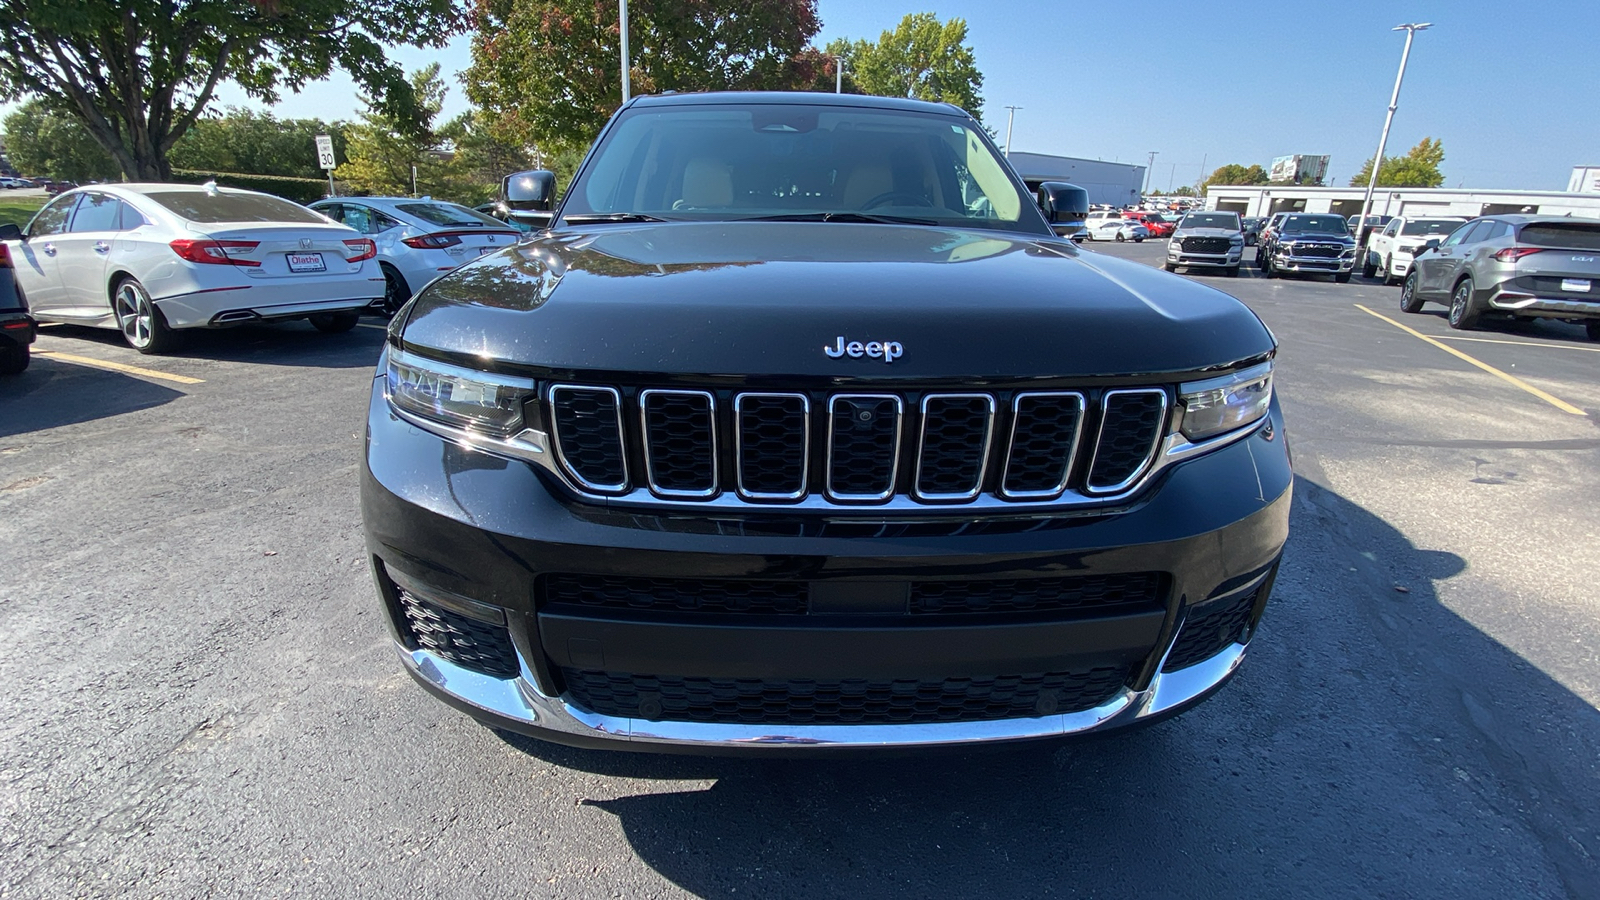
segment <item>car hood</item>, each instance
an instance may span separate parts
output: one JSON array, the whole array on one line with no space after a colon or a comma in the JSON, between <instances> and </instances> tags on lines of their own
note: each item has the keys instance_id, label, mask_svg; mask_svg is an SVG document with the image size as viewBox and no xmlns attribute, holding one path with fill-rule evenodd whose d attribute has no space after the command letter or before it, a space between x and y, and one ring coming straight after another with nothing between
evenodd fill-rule
<instances>
[{"instance_id":1,"label":"car hood","mask_svg":"<svg viewBox=\"0 0 1600 900\"><path fill-rule=\"evenodd\" d=\"M835 379L1008 378L1178 374L1204 371L1273 352L1274 340L1252 311L1225 293L1139 264L1077 249L1067 240L984 231L850 223L669 223L548 233L470 264L433 282L415 298L398 330L406 347L494 368L734 376L817 375ZM840 340L899 344L904 352L896 359L828 355Z\"/></svg>"}]
</instances>

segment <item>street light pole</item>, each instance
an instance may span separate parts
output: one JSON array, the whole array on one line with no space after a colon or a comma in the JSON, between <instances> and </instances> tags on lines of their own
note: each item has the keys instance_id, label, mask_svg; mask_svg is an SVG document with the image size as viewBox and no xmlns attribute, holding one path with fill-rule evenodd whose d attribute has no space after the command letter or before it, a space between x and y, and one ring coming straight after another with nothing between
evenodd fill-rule
<instances>
[{"instance_id":1,"label":"street light pole","mask_svg":"<svg viewBox=\"0 0 1600 900\"><path fill-rule=\"evenodd\" d=\"M1008 117L1008 124L1004 154L1008 159L1011 151L1011 143L1015 112L1023 107L1017 106L1006 106L1009 112Z\"/></svg>"},{"instance_id":2,"label":"street light pole","mask_svg":"<svg viewBox=\"0 0 1600 900\"><path fill-rule=\"evenodd\" d=\"M625 105L631 97L630 81L629 26L627 0L619 0L620 49L621 57L621 83L622 101Z\"/></svg>"},{"instance_id":3,"label":"street light pole","mask_svg":"<svg viewBox=\"0 0 1600 900\"><path fill-rule=\"evenodd\" d=\"M1149 151L1149 162L1147 166L1147 170L1144 188L1141 197L1148 193L1151 174L1153 170L1154 159L1158 155L1159 151Z\"/></svg>"},{"instance_id":4,"label":"street light pole","mask_svg":"<svg viewBox=\"0 0 1600 900\"><path fill-rule=\"evenodd\" d=\"M1376 155L1372 162L1370 175L1360 216L1357 221L1356 230L1357 250L1359 254L1362 249L1362 232L1367 228L1367 223L1388 137L1396 109L1412 43L1416 32L1431 27L1431 23L1410 23L1396 26L1393 31L1406 31L1407 35L1396 79Z\"/></svg>"},{"instance_id":5,"label":"street light pole","mask_svg":"<svg viewBox=\"0 0 1600 900\"><path fill-rule=\"evenodd\" d=\"M842 75L844 64L844 58L841 56L835 56L836 68L836 94L842 94Z\"/></svg>"}]
</instances>

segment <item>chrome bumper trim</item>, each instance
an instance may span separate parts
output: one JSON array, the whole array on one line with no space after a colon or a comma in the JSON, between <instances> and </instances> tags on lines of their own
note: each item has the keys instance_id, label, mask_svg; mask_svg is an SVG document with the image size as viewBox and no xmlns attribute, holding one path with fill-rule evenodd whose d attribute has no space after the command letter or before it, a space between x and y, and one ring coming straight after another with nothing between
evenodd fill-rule
<instances>
[{"instance_id":1,"label":"chrome bumper trim","mask_svg":"<svg viewBox=\"0 0 1600 900\"><path fill-rule=\"evenodd\" d=\"M537 690L525 669L521 677L503 680L465 669L426 651L397 648L405 668L414 677L473 708L533 730L623 742L708 748L723 747L930 747L1072 735L1120 727L1176 709L1207 694L1230 678L1242 661L1246 645L1237 642L1211 658L1181 670L1157 674L1149 688L1143 691L1125 690L1105 704L1088 710L1038 717L975 722L892 725L807 725L773 726L651 720L597 715Z\"/></svg>"},{"instance_id":2,"label":"chrome bumper trim","mask_svg":"<svg viewBox=\"0 0 1600 900\"><path fill-rule=\"evenodd\" d=\"M1525 293L1502 291L1490 297L1488 301L1489 306L1496 309L1523 311L1536 311L1556 313L1575 313L1590 316L1600 313L1600 294L1593 300L1571 300L1563 298L1542 297Z\"/></svg>"}]
</instances>

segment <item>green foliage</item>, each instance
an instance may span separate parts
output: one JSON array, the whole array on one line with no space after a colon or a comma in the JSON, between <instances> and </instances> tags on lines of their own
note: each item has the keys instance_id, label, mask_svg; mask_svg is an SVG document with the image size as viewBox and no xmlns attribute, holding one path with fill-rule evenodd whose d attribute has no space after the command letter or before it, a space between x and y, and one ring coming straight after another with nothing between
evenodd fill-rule
<instances>
[{"instance_id":1,"label":"green foliage","mask_svg":"<svg viewBox=\"0 0 1600 900\"><path fill-rule=\"evenodd\" d=\"M1385 157L1379 170L1377 185L1384 187L1414 187L1435 188L1442 185L1445 179L1439 168L1445 158L1440 140L1425 137L1403 157ZM1370 157L1351 180L1349 185L1364 187L1368 185L1371 178L1373 161Z\"/></svg>"},{"instance_id":2,"label":"green foliage","mask_svg":"<svg viewBox=\"0 0 1600 900\"><path fill-rule=\"evenodd\" d=\"M972 49L966 44L967 25L964 19L953 18L943 24L932 12L906 15L893 31L884 31L877 42L830 43L829 50L841 50L847 58L846 69L862 93L951 103L981 117L983 76L977 67Z\"/></svg>"},{"instance_id":3,"label":"green foliage","mask_svg":"<svg viewBox=\"0 0 1600 900\"><path fill-rule=\"evenodd\" d=\"M78 118L54 111L40 100L30 99L4 119L3 136L7 154L13 166L23 174L82 182L115 178L120 173L116 162L98 143Z\"/></svg>"},{"instance_id":4,"label":"green foliage","mask_svg":"<svg viewBox=\"0 0 1600 900\"><path fill-rule=\"evenodd\" d=\"M414 126L384 111L374 98L362 96L366 109L358 123L348 126L346 133L347 144L345 161L335 171L335 177L345 182L357 193L406 196L412 194L413 182L412 169L416 167L416 194L453 197L456 184L442 148L443 140L433 131L433 123L441 108L446 89L439 77L440 64L434 63L410 75L411 88L419 103Z\"/></svg>"},{"instance_id":5,"label":"green foliage","mask_svg":"<svg viewBox=\"0 0 1600 900\"><path fill-rule=\"evenodd\" d=\"M1264 185L1270 182L1268 171L1258 164L1253 164L1247 167L1236 164L1227 164L1216 169L1203 183L1203 187L1234 185Z\"/></svg>"},{"instance_id":6,"label":"green foliage","mask_svg":"<svg viewBox=\"0 0 1600 900\"><path fill-rule=\"evenodd\" d=\"M465 22L460 0L183 0L125 0L94 2L75 0L0 0L0 99L11 100L28 95L40 98L51 110L76 116L129 179L163 180L170 175L169 153L206 110L220 81L233 81L254 99L273 104L283 89L296 90L338 68L350 73L389 115L406 122L414 121L418 104L401 70L384 57L384 44L440 46Z\"/></svg>"},{"instance_id":7,"label":"green foliage","mask_svg":"<svg viewBox=\"0 0 1600 900\"><path fill-rule=\"evenodd\" d=\"M1198 192L1192 187L1188 185L1182 185L1172 192L1173 196L1188 197L1193 197L1198 196Z\"/></svg>"},{"instance_id":8,"label":"green foliage","mask_svg":"<svg viewBox=\"0 0 1600 900\"><path fill-rule=\"evenodd\" d=\"M610 0L479 0L474 9L473 65L464 75L468 96L491 115L518 116L535 145L582 146L589 144L621 102L618 6ZM797 57L819 28L814 0L634 0L630 5L630 82L634 93L779 89L799 84L805 74ZM813 78L815 57L803 61Z\"/></svg>"},{"instance_id":9,"label":"green foliage","mask_svg":"<svg viewBox=\"0 0 1600 900\"><path fill-rule=\"evenodd\" d=\"M480 110L472 110L449 121L438 130L440 137L454 146L454 158L449 162L454 181L452 199L467 205L476 205L495 198L502 178L510 173L535 167L534 155L529 151L524 131L513 117L504 115L496 116Z\"/></svg>"},{"instance_id":10,"label":"green foliage","mask_svg":"<svg viewBox=\"0 0 1600 900\"><path fill-rule=\"evenodd\" d=\"M326 178L320 179L234 173L195 169L172 168L172 182L199 184L214 180L218 185L251 190L276 195L304 205L323 198L328 195L329 186Z\"/></svg>"},{"instance_id":11,"label":"green foliage","mask_svg":"<svg viewBox=\"0 0 1600 900\"><path fill-rule=\"evenodd\" d=\"M39 197L15 198L9 197L0 197L0 224L15 224L21 227L25 227L47 198Z\"/></svg>"},{"instance_id":12,"label":"green foliage","mask_svg":"<svg viewBox=\"0 0 1600 900\"><path fill-rule=\"evenodd\" d=\"M224 115L201 118L172 149L168 159L174 168L293 177L307 179L325 179L325 173L318 164L315 148L315 136L328 133L333 139L336 158L343 159L347 153L344 122L327 123L319 119L279 119L270 114L241 108L229 108Z\"/></svg>"}]
</instances>

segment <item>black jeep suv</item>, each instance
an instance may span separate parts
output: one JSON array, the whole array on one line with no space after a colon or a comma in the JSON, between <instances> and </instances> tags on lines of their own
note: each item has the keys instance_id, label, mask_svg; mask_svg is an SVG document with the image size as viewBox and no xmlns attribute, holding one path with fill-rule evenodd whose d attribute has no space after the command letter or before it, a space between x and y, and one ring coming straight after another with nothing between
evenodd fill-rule
<instances>
[{"instance_id":1,"label":"black jeep suv","mask_svg":"<svg viewBox=\"0 0 1600 900\"><path fill-rule=\"evenodd\" d=\"M1149 722L1199 702L1233 675L1267 603L1287 529L1292 475L1281 415L1271 389L1275 339L1250 310L1222 292L1134 263L1080 250L1053 229L975 119L952 106L857 96L725 93L636 98L613 116L559 206L517 246L465 266L426 287L394 317L372 388L361 499L372 568L402 664L430 692L491 725L569 744L691 751L904 747L1045 738ZM549 173L529 173L533 203L551 196Z\"/></svg>"}]
</instances>

